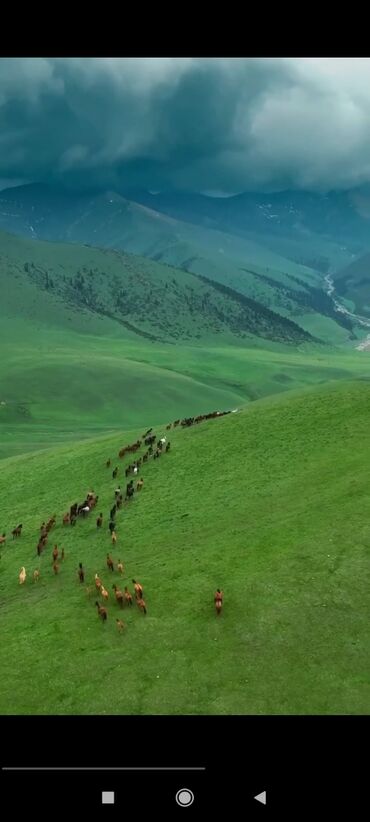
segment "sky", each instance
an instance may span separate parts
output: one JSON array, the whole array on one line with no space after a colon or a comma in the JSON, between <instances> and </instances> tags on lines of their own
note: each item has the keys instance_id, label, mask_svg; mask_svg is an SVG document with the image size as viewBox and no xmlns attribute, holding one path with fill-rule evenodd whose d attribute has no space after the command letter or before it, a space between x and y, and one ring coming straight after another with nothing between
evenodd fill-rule
<instances>
[{"instance_id":1,"label":"sky","mask_svg":"<svg viewBox=\"0 0 370 822\"><path fill-rule=\"evenodd\" d=\"M347 189L370 182L370 58L0 58L0 187L35 181L61 181L69 185L120 190L137 186L157 190L177 188L225 195L242 191L265 191L299 189L324 192L333 189Z\"/></svg>"}]
</instances>

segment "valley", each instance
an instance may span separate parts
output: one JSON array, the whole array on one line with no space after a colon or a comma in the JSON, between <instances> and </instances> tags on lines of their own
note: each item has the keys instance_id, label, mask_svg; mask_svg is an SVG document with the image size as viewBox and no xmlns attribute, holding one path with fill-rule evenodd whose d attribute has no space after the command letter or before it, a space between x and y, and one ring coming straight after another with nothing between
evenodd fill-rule
<instances>
[{"instance_id":1,"label":"valley","mask_svg":"<svg viewBox=\"0 0 370 822\"><path fill-rule=\"evenodd\" d=\"M339 313L330 292L325 294L321 274L310 269L276 270L249 263L234 269L207 269L207 276L195 261L185 269L122 251L35 240L2 232L0 236L0 273L2 285L0 340L2 355L0 367L0 453L2 457L132 426L148 422L148 408L153 422L160 422L168 411L175 417L216 408L235 407L269 395L334 379L369 378L369 364L354 350L363 338L361 323L350 311Z\"/></svg>"},{"instance_id":2,"label":"valley","mask_svg":"<svg viewBox=\"0 0 370 822\"><path fill-rule=\"evenodd\" d=\"M369 711L366 591L369 581L366 484L370 360L366 354L369 322L352 290L359 280L340 275L364 240L362 222L352 247L342 246L332 227L324 238L312 216L298 256L300 228L264 231L267 211L252 225L225 217L228 206L201 201L203 216L197 220L177 197L178 213L170 215L110 192L74 198L36 185L1 193L0 238L0 534L4 534L0 559L2 623L0 710L3 714L237 714L361 714ZM141 488L114 513L115 543L106 527L116 482L123 488L132 457L117 457L124 443L141 441L148 428L170 440L170 451L140 464ZM121 612L108 583L129 586L136 576L143 582L147 613L127 608ZM98 494L104 525L98 529L93 512L79 518L74 528L62 521L76 500L83 500L89 488ZM51 542L64 550L57 572L51 561L51 543L38 556L36 549L40 524L56 512ZM168 424L215 410L236 412L187 428ZM105 583L107 619L103 625L95 605L95 575ZM220 621L212 611L212 592L220 586L226 595ZM105 556L112 547L114 571L108 578ZM22 523L22 537L10 536L18 523ZM84 567L84 587L78 581L79 562ZM16 575L25 567L26 581L20 586ZM117 618L123 618L124 629L117 631Z\"/></svg>"}]
</instances>

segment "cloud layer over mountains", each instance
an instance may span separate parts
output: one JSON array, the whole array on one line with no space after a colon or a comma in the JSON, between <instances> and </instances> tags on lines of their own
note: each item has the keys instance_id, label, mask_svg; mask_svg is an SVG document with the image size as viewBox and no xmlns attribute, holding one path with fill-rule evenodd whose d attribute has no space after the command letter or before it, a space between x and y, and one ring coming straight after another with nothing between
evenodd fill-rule
<instances>
[{"instance_id":1,"label":"cloud layer over mountains","mask_svg":"<svg viewBox=\"0 0 370 822\"><path fill-rule=\"evenodd\" d=\"M95 185L107 187L137 186L158 189L170 187L229 192L246 190L300 188L322 191L332 188L347 188L370 181L370 58L255 58L251 59L177 58L28 58L0 58L0 177L5 182L61 179L77 185Z\"/></svg>"}]
</instances>

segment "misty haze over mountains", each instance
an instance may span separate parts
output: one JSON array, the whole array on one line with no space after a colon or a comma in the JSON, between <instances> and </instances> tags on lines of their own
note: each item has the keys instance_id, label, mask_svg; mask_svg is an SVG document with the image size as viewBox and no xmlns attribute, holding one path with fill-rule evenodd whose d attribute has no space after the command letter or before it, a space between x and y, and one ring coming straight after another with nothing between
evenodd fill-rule
<instances>
[{"instance_id":1,"label":"misty haze over mountains","mask_svg":"<svg viewBox=\"0 0 370 822\"><path fill-rule=\"evenodd\" d=\"M92 232L97 232L100 244L109 244L109 229L113 214L120 214L122 223L130 219L130 203L143 205L152 211L148 218L155 219L155 214L167 215L175 220L255 240L266 247L302 263L316 267L325 272L336 269L337 255L347 261L367 250L370 242L370 187L366 186L346 192L333 192L318 194L301 191L287 191L265 194L252 192L226 197L213 197L202 194L175 190L152 193L142 188L108 192L95 187L90 190L78 190L50 184L35 183L2 190L0 194L0 227L6 230L46 239L73 239L74 224L78 225L87 212L92 212L104 203L105 215L96 213L97 226L92 226L93 216L90 221ZM105 220L106 236L99 228L99 219ZM84 239L82 229L79 241Z\"/></svg>"}]
</instances>

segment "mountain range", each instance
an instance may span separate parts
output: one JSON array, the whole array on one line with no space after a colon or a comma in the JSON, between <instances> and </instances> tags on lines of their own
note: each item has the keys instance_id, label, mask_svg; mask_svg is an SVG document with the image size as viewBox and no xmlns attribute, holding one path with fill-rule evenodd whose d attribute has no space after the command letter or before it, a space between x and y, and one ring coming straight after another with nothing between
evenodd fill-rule
<instances>
[{"instance_id":1,"label":"mountain range","mask_svg":"<svg viewBox=\"0 0 370 822\"><path fill-rule=\"evenodd\" d=\"M339 341L338 326L352 331L350 319L335 311L332 303L323 292L323 273L346 269L362 253L368 250L370 222L365 193L337 194L322 196L288 192L268 195L246 194L228 198L219 198L181 192L151 194L143 191L128 192L136 201L116 192L78 192L42 184L32 184L1 191L0 196L0 229L37 239L118 249L168 264L231 288L269 309L299 321L310 335L320 337L310 315L311 310L331 319L323 333L324 340ZM306 292L302 302L302 287Z\"/></svg>"},{"instance_id":2,"label":"mountain range","mask_svg":"<svg viewBox=\"0 0 370 822\"><path fill-rule=\"evenodd\" d=\"M229 199L179 193L165 196L146 193L147 204L115 192L78 192L34 183L0 192L0 272L2 289L0 335L2 349L0 413L1 434L0 451L6 454L43 446L45 441L76 438L145 421L149 397L154 423L171 407L173 416L194 411L195 405L201 414L213 407L236 406L264 395L325 380L367 375L367 360L354 349L365 333L354 317L336 310L335 302L325 287L324 272L329 265L338 295L354 312L350 294L345 293L346 278L336 279L362 257L353 257L365 229L370 223L342 194L326 213L327 234L322 232L309 197L300 197L300 224L273 218L280 200L281 215L286 212L289 197L270 195L264 209L261 194L252 209L252 194ZM350 247L340 246L340 210L352 208L358 239ZM293 248L303 227L310 258L294 259ZM258 215L245 226L231 219L231 210L243 214L242 202ZM314 259L330 250L332 258L320 267Z\"/></svg>"},{"instance_id":3,"label":"mountain range","mask_svg":"<svg viewBox=\"0 0 370 822\"><path fill-rule=\"evenodd\" d=\"M114 246L125 243L125 249L148 254L159 253L162 242L171 243L189 240L189 225L198 227L198 234L191 238L212 246L219 241L219 235L203 234L201 228L240 237L282 256L325 273L349 262L369 248L370 216L370 190L366 187L347 192L334 192L323 195L294 191L264 194L251 192L229 197L212 197L196 193L177 191L152 193L143 189L129 189L125 191L79 191L41 183L35 183L0 191L0 227L6 230L46 239L85 242L88 235L95 245ZM137 220L143 232L140 249L135 236ZM249 252L257 252L253 244ZM184 236L176 237L179 232L184 232ZM131 242L135 247L129 248Z\"/></svg>"}]
</instances>

